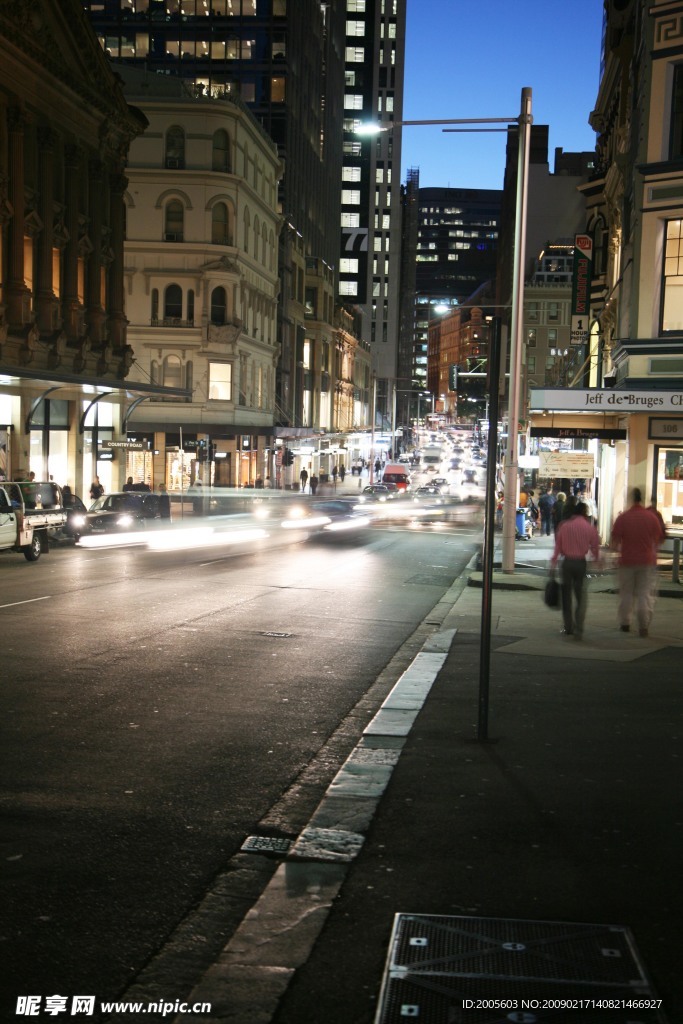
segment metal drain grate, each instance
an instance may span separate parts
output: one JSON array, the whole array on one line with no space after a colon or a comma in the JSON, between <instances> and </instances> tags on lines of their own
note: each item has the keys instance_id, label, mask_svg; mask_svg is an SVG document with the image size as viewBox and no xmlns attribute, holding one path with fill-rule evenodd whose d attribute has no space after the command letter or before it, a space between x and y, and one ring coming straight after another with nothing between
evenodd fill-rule
<instances>
[{"instance_id":1,"label":"metal drain grate","mask_svg":"<svg viewBox=\"0 0 683 1024\"><path fill-rule=\"evenodd\" d=\"M291 846L291 840L284 838L275 837L257 836L252 835L246 838L240 849L245 852L264 853L269 853L281 855L287 853Z\"/></svg>"},{"instance_id":2,"label":"metal drain grate","mask_svg":"<svg viewBox=\"0 0 683 1024\"><path fill-rule=\"evenodd\" d=\"M404 1024L406 1018L417 1018L424 1024L495 1024L506 1021L543 1022L622 1024L666 1024L627 927L506 919L397 914L375 1024Z\"/></svg>"}]
</instances>

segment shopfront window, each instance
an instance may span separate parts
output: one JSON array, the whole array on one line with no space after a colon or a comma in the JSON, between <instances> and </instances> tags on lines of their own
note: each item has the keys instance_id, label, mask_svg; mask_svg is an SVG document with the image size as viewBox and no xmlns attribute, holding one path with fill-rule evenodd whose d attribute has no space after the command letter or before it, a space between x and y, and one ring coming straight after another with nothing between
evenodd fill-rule
<instances>
[{"instance_id":1,"label":"shopfront window","mask_svg":"<svg viewBox=\"0 0 683 1024\"><path fill-rule=\"evenodd\" d=\"M662 516L667 527L683 528L683 447L667 448L658 448L657 457L657 470L656 487L657 507Z\"/></svg>"}]
</instances>

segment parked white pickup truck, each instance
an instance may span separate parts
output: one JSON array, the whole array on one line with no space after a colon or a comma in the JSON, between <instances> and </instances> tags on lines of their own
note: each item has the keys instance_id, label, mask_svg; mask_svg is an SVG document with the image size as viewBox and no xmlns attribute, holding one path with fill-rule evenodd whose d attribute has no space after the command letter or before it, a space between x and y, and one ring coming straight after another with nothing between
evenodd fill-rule
<instances>
[{"instance_id":1,"label":"parked white pickup truck","mask_svg":"<svg viewBox=\"0 0 683 1024\"><path fill-rule=\"evenodd\" d=\"M28 561L36 561L42 552L49 553L49 536L64 526L67 519L60 488L52 482L20 481L16 482L0 481L0 550L22 551Z\"/></svg>"}]
</instances>

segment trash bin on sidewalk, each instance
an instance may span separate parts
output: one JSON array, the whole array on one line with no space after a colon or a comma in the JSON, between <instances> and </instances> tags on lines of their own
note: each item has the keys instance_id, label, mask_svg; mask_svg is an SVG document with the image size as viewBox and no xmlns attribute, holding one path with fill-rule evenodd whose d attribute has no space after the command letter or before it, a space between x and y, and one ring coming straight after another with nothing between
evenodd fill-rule
<instances>
[{"instance_id":1,"label":"trash bin on sidewalk","mask_svg":"<svg viewBox=\"0 0 683 1024\"><path fill-rule=\"evenodd\" d=\"M521 507L516 510L516 530L517 536L521 539L527 539L526 526L526 508Z\"/></svg>"}]
</instances>

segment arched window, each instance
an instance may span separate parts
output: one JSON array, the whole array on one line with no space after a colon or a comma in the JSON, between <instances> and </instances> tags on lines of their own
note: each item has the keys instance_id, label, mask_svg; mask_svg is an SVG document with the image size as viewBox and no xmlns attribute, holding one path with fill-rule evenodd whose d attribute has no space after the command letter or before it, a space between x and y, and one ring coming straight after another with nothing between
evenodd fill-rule
<instances>
[{"instance_id":1,"label":"arched window","mask_svg":"<svg viewBox=\"0 0 683 1024\"><path fill-rule=\"evenodd\" d=\"M227 305L226 291L224 287L220 286L213 289L211 296L211 324L222 324L226 323Z\"/></svg>"},{"instance_id":2,"label":"arched window","mask_svg":"<svg viewBox=\"0 0 683 1024\"><path fill-rule=\"evenodd\" d=\"M264 267L267 265L268 234L267 227L264 223L262 230L262 254L261 261Z\"/></svg>"},{"instance_id":3,"label":"arched window","mask_svg":"<svg viewBox=\"0 0 683 1024\"><path fill-rule=\"evenodd\" d=\"M165 164L166 168L172 168L183 169L185 166L185 134L183 128L179 126L172 126L167 130L166 137L166 149Z\"/></svg>"},{"instance_id":4,"label":"arched window","mask_svg":"<svg viewBox=\"0 0 683 1024\"><path fill-rule=\"evenodd\" d=\"M164 231L164 240L170 242L179 242L183 241L184 224L184 209L182 203L178 200L172 200L167 203L165 208Z\"/></svg>"},{"instance_id":5,"label":"arched window","mask_svg":"<svg viewBox=\"0 0 683 1024\"><path fill-rule=\"evenodd\" d=\"M182 374L182 365L179 356L170 355L164 359L163 370L163 385L166 387L183 387Z\"/></svg>"},{"instance_id":6,"label":"arched window","mask_svg":"<svg viewBox=\"0 0 683 1024\"><path fill-rule=\"evenodd\" d=\"M212 170L220 172L230 172L230 154L228 133L225 130L221 129L215 132L213 136L212 151Z\"/></svg>"},{"instance_id":7,"label":"arched window","mask_svg":"<svg viewBox=\"0 0 683 1024\"><path fill-rule=\"evenodd\" d=\"M194 308L195 294L193 289L189 289L187 299L187 322L189 326L194 326Z\"/></svg>"},{"instance_id":8,"label":"arched window","mask_svg":"<svg viewBox=\"0 0 683 1024\"><path fill-rule=\"evenodd\" d=\"M269 237L269 269L274 272L275 268L275 260L276 256L275 245L275 239L273 231L271 231Z\"/></svg>"},{"instance_id":9,"label":"arched window","mask_svg":"<svg viewBox=\"0 0 683 1024\"><path fill-rule=\"evenodd\" d=\"M254 222L254 235L253 254L255 259L258 259L259 253L260 228L260 224L258 216L256 216Z\"/></svg>"},{"instance_id":10,"label":"arched window","mask_svg":"<svg viewBox=\"0 0 683 1024\"><path fill-rule=\"evenodd\" d=\"M228 209L225 203L219 202L214 205L212 209L212 244L230 245Z\"/></svg>"},{"instance_id":11,"label":"arched window","mask_svg":"<svg viewBox=\"0 0 683 1024\"><path fill-rule=\"evenodd\" d=\"M164 321L173 320L180 320L182 317L182 290L180 286L175 284L171 284L165 289L164 298Z\"/></svg>"},{"instance_id":12,"label":"arched window","mask_svg":"<svg viewBox=\"0 0 683 1024\"><path fill-rule=\"evenodd\" d=\"M153 288L151 294L151 317L152 323L158 322L159 312L159 289Z\"/></svg>"}]
</instances>

